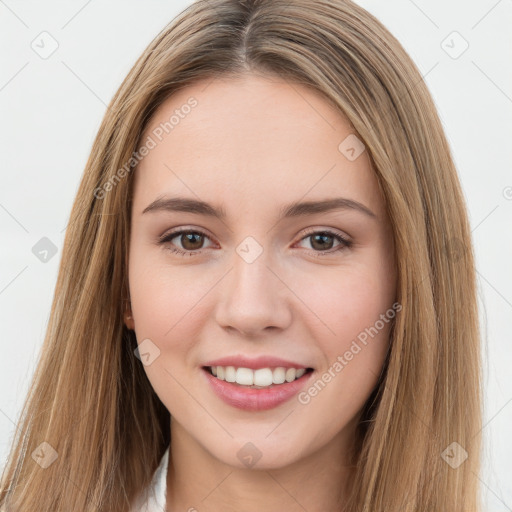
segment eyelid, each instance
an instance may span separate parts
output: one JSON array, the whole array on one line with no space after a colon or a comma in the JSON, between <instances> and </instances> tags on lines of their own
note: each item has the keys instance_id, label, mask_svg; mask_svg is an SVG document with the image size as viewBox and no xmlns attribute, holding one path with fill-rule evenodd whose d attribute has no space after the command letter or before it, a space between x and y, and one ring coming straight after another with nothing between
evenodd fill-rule
<instances>
[{"instance_id":1,"label":"eyelid","mask_svg":"<svg viewBox=\"0 0 512 512\"><path fill-rule=\"evenodd\" d=\"M186 233L197 233L202 235L211 240L214 237L210 236L204 229L188 226L181 226L166 232L158 237L157 241L160 243L166 243L171 239L181 234ZM198 249L196 252L203 250L204 249ZM190 252L195 252L193 251L187 251Z\"/></svg>"},{"instance_id":2,"label":"eyelid","mask_svg":"<svg viewBox=\"0 0 512 512\"><path fill-rule=\"evenodd\" d=\"M317 226L315 226L310 228L306 228L300 240L309 235L314 234L321 232L326 232L330 233L335 234L346 240L347 242L351 242L351 237L347 234L338 230L335 228L328 228ZM178 234L184 232L197 232L211 239L213 238L206 231L201 228L190 226L180 226L174 229L165 232L157 238L160 241L168 237L173 234ZM299 231L296 236L301 232Z\"/></svg>"},{"instance_id":3,"label":"eyelid","mask_svg":"<svg viewBox=\"0 0 512 512\"><path fill-rule=\"evenodd\" d=\"M309 249L304 249L317 256L334 254L346 248L350 248L353 244L351 238L344 233L334 228L324 228L316 226L305 229L300 238L294 245L301 242L314 234L325 234L339 240L340 244L337 248L320 251L316 251ZM160 245L167 243L174 238L185 233L195 233L200 234L212 241L212 238L204 229L190 226L181 226L166 232L157 239ZM208 248L203 248L195 250L186 250L176 247L171 250L171 252L194 255L202 252Z\"/></svg>"},{"instance_id":4,"label":"eyelid","mask_svg":"<svg viewBox=\"0 0 512 512\"><path fill-rule=\"evenodd\" d=\"M348 243L353 243L351 237L346 233L339 230L335 228L328 228L317 226L315 226L310 228L306 228L305 232L302 235L300 241L304 238L313 234L323 233L327 233L329 234L338 236Z\"/></svg>"}]
</instances>

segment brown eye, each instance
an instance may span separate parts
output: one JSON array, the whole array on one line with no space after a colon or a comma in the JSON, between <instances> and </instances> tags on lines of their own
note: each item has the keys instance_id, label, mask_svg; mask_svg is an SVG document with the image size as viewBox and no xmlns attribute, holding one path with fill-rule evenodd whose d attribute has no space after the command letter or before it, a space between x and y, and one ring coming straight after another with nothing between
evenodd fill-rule
<instances>
[{"instance_id":1,"label":"brown eye","mask_svg":"<svg viewBox=\"0 0 512 512\"><path fill-rule=\"evenodd\" d=\"M311 241L311 246L316 250L328 250L332 248L334 243L334 236L327 233L317 233L319 234L310 235Z\"/></svg>"},{"instance_id":2,"label":"brown eye","mask_svg":"<svg viewBox=\"0 0 512 512\"><path fill-rule=\"evenodd\" d=\"M332 254L350 247L353 243L339 233L326 230L310 230L301 240L301 242L308 240L313 253L317 256Z\"/></svg>"},{"instance_id":3,"label":"brown eye","mask_svg":"<svg viewBox=\"0 0 512 512\"><path fill-rule=\"evenodd\" d=\"M182 233L184 234L178 235L183 248L187 250L196 250L201 249L201 247L204 242L204 236L200 233L194 232Z\"/></svg>"},{"instance_id":4,"label":"brown eye","mask_svg":"<svg viewBox=\"0 0 512 512\"><path fill-rule=\"evenodd\" d=\"M209 237L204 233L194 230L181 230L172 232L162 236L159 240L159 244L167 246L169 251L182 255L193 255L202 250L206 238L209 241Z\"/></svg>"}]
</instances>

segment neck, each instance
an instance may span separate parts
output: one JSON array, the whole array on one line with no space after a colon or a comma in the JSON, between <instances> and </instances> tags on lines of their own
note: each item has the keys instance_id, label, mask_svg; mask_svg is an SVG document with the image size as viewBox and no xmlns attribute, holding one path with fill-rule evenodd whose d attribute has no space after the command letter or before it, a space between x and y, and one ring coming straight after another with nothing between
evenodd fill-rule
<instances>
[{"instance_id":1,"label":"neck","mask_svg":"<svg viewBox=\"0 0 512 512\"><path fill-rule=\"evenodd\" d=\"M348 436L342 432L334 438L319 451L284 467L268 469L241 469L224 463L211 455L177 423L172 419L171 426L171 442L167 480L167 511L212 512L239 512L241 503L245 512L259 512L263 509L267 512L304 512L343 511L349 488L350 479L353 475L353 466L349 466L346 445L342 440Z\"/></svg>"}]
</instances>

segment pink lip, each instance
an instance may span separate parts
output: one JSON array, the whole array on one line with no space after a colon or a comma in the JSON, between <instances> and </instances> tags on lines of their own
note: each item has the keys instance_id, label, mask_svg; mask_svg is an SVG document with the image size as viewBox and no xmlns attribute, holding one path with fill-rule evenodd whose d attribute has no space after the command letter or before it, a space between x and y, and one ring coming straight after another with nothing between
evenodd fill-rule
<instances>
[{"instance_id":1,"label":"pink lip","mask_svg":"<svg viewBox=\"0 0 512 512\"><path fill-rule=\"evenodd\" d=\"M296 362L289 361L271 356L261 356L254 358L248 358L245 356L239 355L237 356L230 356L211 361L205 363L204 366L233 366L237 368L243 367L255 370L263 368L274 368L279 367L300 369L308 367Z\"/></svg>"},{"instance_id":2,"label":"pink lip","mask_svg":"<svg viewBox=\"0 0 512 512\"><path fill-rule=\"evenodd\" d=\"M248 411L257 411L268 410L276 407L287 401L297 394L305 385L310 378L313 372L307 372L301 377L290 383L285 383L264 389L258 389L241 386L235 383L231 383L218 379L203 368L203 372L207 379L215 394L226 403L231 406ZM224 366L224 364L211 364L214 366ZM226 364L226 366L237 366L232 364ZM284 366L283 364L278 364L274 366ZM268 364L262 367L273 366ZM239 367L249 367L240 365Z\"/></svg>"}]
</instances>

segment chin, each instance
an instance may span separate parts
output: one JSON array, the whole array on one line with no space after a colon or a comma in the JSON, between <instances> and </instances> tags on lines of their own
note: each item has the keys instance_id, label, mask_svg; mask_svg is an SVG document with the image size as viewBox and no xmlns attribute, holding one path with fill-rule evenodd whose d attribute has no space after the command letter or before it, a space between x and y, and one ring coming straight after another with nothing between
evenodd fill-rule
<instances>
[{"instance_id":1,"label":"chin","mask_svg":"<svg viewBox=\"0 0 512 512\"><path fill-rule=\"evenodd\" d=\"M239 469L272 470L283 468L295 463L313 451L314 447L310 446L299 437L288 431L284 431L278 436L268 435L269 430L260 430L255 434L240 435L228 441L213 440L209 443L202 442L204 448L215 458L225 464Z\"/></svg>"}]
</instances>

